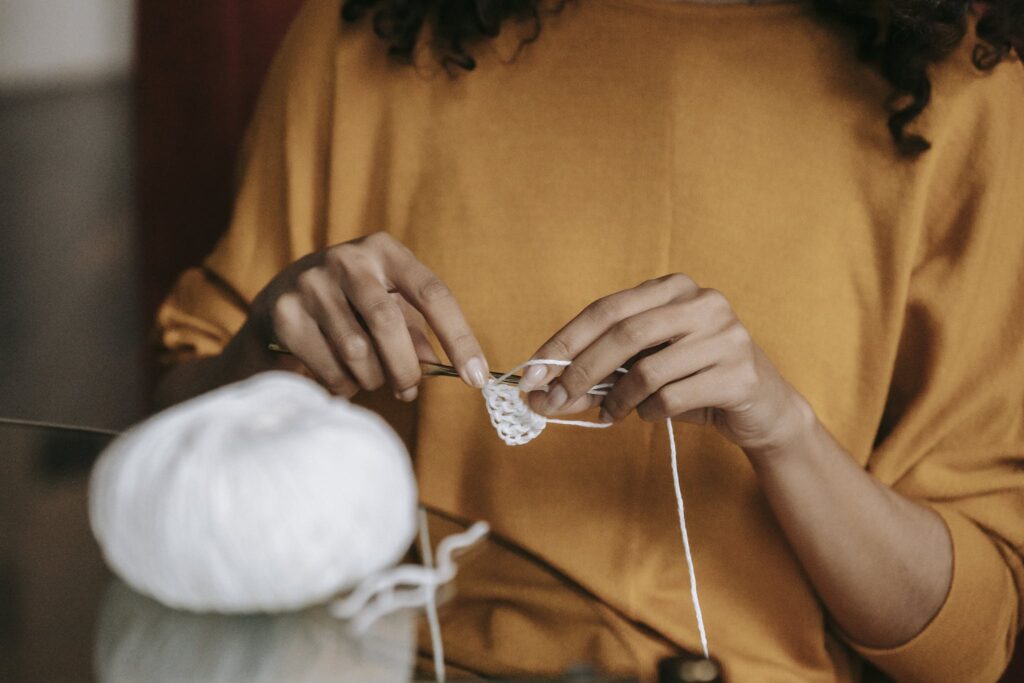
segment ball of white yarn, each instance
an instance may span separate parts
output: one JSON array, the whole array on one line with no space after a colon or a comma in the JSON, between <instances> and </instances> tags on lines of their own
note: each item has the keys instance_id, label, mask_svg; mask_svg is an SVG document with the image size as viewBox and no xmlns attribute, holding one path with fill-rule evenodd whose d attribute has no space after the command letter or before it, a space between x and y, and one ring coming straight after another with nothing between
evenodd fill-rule
<instances>
[{"instance_id":1,"label":"ball of white yarn","mask_svg":"<svg viewBox=\"0 0 1024 683\"><path fill-rule=\"evenodd\" d=\"M311 381L291 373L273 372L213 391L154 416L115 439L96 464L90 483L90 522L110 567L135 589L175 608L229 613L292 610L316 604L399 560L411 543L416 529L416 488L409 457L400 439L377 414L332 396Z\"/></svg>"}]
</instances>

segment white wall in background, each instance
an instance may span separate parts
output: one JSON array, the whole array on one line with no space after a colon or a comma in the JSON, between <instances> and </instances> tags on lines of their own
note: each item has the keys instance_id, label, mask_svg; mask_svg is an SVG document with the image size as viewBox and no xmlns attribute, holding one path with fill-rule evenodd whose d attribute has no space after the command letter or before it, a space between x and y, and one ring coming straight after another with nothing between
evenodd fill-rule
<instances>
[{"instance_id":1,"label":"white wall in background","mask_svg":"<svg viewBox=\"0 0 1024 683\"><path fill-rule=\"evenodd\" d=\"M131 65L133 41L133 0L0 0L0 89L25 88L64 84L71 82L120 76L128 73Z\"/></svg>"}]
</instances>

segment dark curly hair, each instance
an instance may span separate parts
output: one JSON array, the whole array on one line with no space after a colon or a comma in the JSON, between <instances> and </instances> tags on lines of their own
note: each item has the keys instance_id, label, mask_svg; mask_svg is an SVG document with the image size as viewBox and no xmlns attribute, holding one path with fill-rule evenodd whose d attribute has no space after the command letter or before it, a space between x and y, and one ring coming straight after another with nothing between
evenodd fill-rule
<instances>
[{"instance_id":1,"label":"dark curly hair","mask_svg":"<svg viewBox=\"0 0 1024 683\"><path fill-rule=\"evenodd\" d=\"M989 71L1006 58L1024 53L1024 0L990 0L986 2L966 0L810 0L817 11L844 24L857 33L860 59L875 64L894 89L887 126L901 155L915 158L930 147L928 140L908 130L908 125L926 108L932 96L928 68L954 51L968 32L968 12L977 14L976 33L980 42L972 48L975 67ZM391 56L409 62L425 22L430 22L442 63L449 73L474 70L476 62L467 48L480 39L497 36L505 20L531 20L534 30L520 43L520 49L540 36L542 14L559 12L568 0L558 0L551 10L542 9L543 0L344 0L341 18L354 23L372 10L373 30L388 45Z\"/></svg>"}]
</instances>

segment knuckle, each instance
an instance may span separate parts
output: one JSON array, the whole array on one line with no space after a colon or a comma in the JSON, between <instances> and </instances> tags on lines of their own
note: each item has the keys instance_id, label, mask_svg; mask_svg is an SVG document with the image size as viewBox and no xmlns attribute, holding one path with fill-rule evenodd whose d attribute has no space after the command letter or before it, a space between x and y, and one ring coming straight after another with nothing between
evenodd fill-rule
<instances>
[{"instance_id":1,"label":"knuckle","mask_svg":"<svg viewBox=\"0 0 1024 683\"><path fill-rule=\"evenodd\" d=\"M620 307L612 300L608 298L601 298L588 305L584 310L585 315L590 318L599 323L610 323L618 321Z\"/></svg>"},{"instance_id":2,"label":"knuckle","mask_svg":"<svg viewBox=\"0 0 1024 683\"><path fill-rule=\"evenodd\" d=\"M363 335L356 332L351 332L343 334L339 341L339 349L342 356L346 361L360 361L365 359L369 356L371 347L368 341Z\"/></svg>"},{"instance_id":3,"label":"knuckle","mask_svg":"<svg viewBox=\"0 0 1024 683\"><path fill-rule=\"evenodd\" d=\"M454 297L446 284L438 278L432 277L423 282L418 288L417 292L420 299L424 302L429 304L434 303L450 301Z\"/></svg>"},{"instance_id":4,"label":"knuckle","mask_svg":"<svg viewBox=\"0 0 1024 683\"><path fill-rule=\"evenodd\" d=\"M658 361L653 360L653 356L638 361L629 372L634 373L641 389L650 393L662 385L661 381L662 370Z\"/></svg>"},{"instance_id":5,"label":"knuckle","mask_svg":"<svg viewBox=\"0 0 1024 683\"><path fill-rule=\"evenodd\" d=\"M577 360L568 366L563 373L560 380L567 389L574 390L583 390L588 389L594 383L591 379L591 369L586 361L582 361Z\"/></svg>"},{"instance_id":6,"label":"knuckle","mask_svg":"<svg viewBox=\"0 0 1024 683\"><path fill-rule=\"evenodd\" d=\"M368 245L378 247L388 247L395 243L394 238L388 233L385 231L379 230L370 233L364 237L362 241Z\"/></svg>"},{"instance_id":7,"label":"knuckle","mask_svg":"<svg viewBox=\"0 0 1024 683\"><path fill-rule=\"evenodd\" d=\"M327 263L339 267L344 268L350 265L354 259L358 258L360 249L358 243L346 242L329 248L324 258Z\"/></svg>"},{"instance_id":8,"label":"knuckle","mask_svg":"<svg viewBox=\"0 0 1024 683\"><path fill-rule=\"evenodd\" d=\"M731 309L729 302L723 293L716 289L711 288L701 289L699 296L702 302L712 310L718 312L726 311Z\"/></svg>"},{"instance_id":9,"label":"knuckle","mask_svg":"<svg viewBox=\"0 0 1024 683\"><path fill-rule=\"evenodd\" d=\"M459 351L462 351L476 348L477 342L473 334L469 332L464 332L457 335L452 339L451 344L453 348ZM428 338L425 332L423 334L424 339Z\"/></svg>"},{"instance_id":10,"label":"knuckle","mask_svg":"<svg viewBox=\"0 0 1024 683\"><path fill-rule=\"evenodd\" d=\"M418 385L421 376L418 368L409 367L411 368L402 367L394 371L393 376L393 382L397 390L402 391L412 388Z\"/></svg>"},{"instance_id":11,"label":"knuckle","mask_svg":"<svg viewBox=\"0 0 1024 683\"><path fill-rule=\"evenodd\" d=\"M269 313L270 322L275 332L279 333L293 329L297 324L300 316L303 310L301 303L295 295L286 294L279 297L272 303Z\"/></svg>"},{"instance_id":12,"label":"knuckle","mask_svg":"<svg viewBox=\"0 0 1024 683\"><path fill-rule=\"evenodd\" d=\"M323 276L317 268L310 268L297 275L295 281L297 290L303 294L309 296L314 295L319 291L322 284Z\"/></svg>"},{"instance_id":13,"label":"knuckle","mask_svg":"<svg viewBox=\"0 0 1024 683\"><path fill-rule=\"evenodd\" d=\"M544 352L540 354L543 357L550 357L559 359L568 358L572 355L569 343L563 337L559 336L550 340L545 346Z\"/></svg>"},{"instance_id":14,"label":"knuckle","mask_svg":"<svg viewBox=\"0 0 1024 683\"><path fill-rule=\"evenodd\" d=\"M403 319L402 313L398 306L390 299L380 299L367 305L364 315L364 319L371 328L388 328L393 327L400 323Z\"/></svg>"},{"instance_id":15,"label":"knuckle","mask_svg":"<svg viewBox=\"0 0 1024 683\"><path fill-rule=\"evenodd\" d=\"M654 396L654 406L660 416L670 416L678 413L679 401L668 391L663 389L657 392Z\"/></svg>"},{"instance_id":16,"label":"knuckle","mask_svg":"<svg viewBox=\"0 0 1024 683\"><path fill-rule=\"evenodd\" d=\"M691 292L697 288L695 281L690 277L682 273L672 273L662 278L662 283L668 286L681 294Z\"/></svg>"},{"instance_id":17,"label":"knuckle","mask_svg":"<svg viewBox=\"0 0 1024 683\"><path fill-rule=\"evenodd\" d=\"M737 322L731 325L725 330L724 335L729 344L736 349L748 349L752 347L752 339L747 329L741 324Z\"/></svg>"},{"instance_id":18,"label":"knuckle","mask_svg":"<svg viewBox=\"0 0 1024 683\"><path fill-rule=\"evenodd\" d=\"M411 256L411 252L391 235L383 231L377 231L367 236L363 241L366 247L379 254L389 257L407 255Z\"/></svg>"},{"instance_id":19,"label":"knuckle","mask_svg":"<svg viewBox=\"0 0 1024 683\"><path fill-rule=\"evenodd\" d=\"M614 333L619 340L627 345L632 346L642 345L646 343L649 335L649 324L641 319L634 317L621 322L617 323L614 329Z\"/></svg>"}]
</instances>

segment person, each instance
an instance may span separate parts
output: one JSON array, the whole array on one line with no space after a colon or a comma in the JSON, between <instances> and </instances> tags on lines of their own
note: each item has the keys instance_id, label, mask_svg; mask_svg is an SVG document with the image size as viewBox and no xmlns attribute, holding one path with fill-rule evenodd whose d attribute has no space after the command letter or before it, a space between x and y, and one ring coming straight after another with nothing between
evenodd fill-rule
<instances>
[{"instance_id":1,"label":"person","mask_svg":"<svg viewBox=\"0 0 1024 683\"><path fill-rule=\"evenodd\" d=\"M164 406L260 371L283 367L305 370L338 395L367 397L405 433L414 454L423 501L457 518L489 520L495 532L588 591L596 603L676 648L700 650L672 490L665 417L674 419L689 530L710 648L729 680L862 680L879 673L904 681L995 681L1009 660L1019 628L1024 567L1024 143L1024 72L1017 61L1024 25L1019 3L802 1L746 4L660 0L581 0L553 5L533 0L308 0L271 69L247 139L231 228L200 267L185 272L158 314L159 337L166 368L158 396ZM529 357L572 361L566 368L530 367L522 382L534 411L614 422L607 430L551 425L533 442L512 450L495 438L479 391L491 370L508 370ZM436 343L465 380L423 379L418 361L438 359ZM603 400L586 393L624 364L628 368Z\"/></svg>"}]
</instances>

